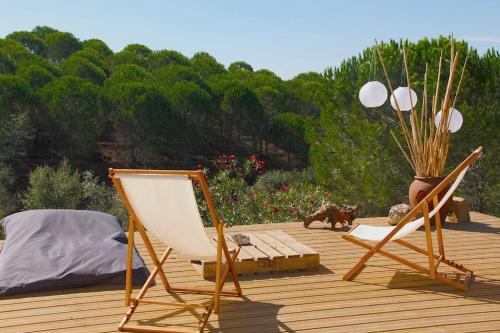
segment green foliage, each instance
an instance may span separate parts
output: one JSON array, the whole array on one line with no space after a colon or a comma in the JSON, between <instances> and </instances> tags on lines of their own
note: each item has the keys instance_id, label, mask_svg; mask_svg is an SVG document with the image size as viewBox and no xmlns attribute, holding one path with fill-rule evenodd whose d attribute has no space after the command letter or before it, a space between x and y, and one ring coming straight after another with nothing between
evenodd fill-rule
<instances>
[{"instance_id":1,"label":"green foliage","mask_svg":"<svg viewBox=\"0 0 500 333\"><path fill-rule=\"evenodd\" d=\"M139 56L146 58L152 53L152 50L145 46L144 45L135 43L136 44L130 44L126 46L123 50L125 52L131 52L136 54Z\"/></svg>"},{"instance_id":2,"label":"green foliage","mask_svg":"<svg viewBox=\"0 0 500 333\"><path fill-rule=\"evenodd\" d=\"M142 67L134 64L125 64L114 68L114 69L110 77L106 80L105 85L108 87L112 87L121 84L135 82L139 82L143 83L152 82L153 77L152 74Z\"/></svg>"},{"instance_id":3,"label":"green foliage","mask_svg":"<svg viewBox=\"0 0 500 333\"><path fill-rule=\"evenodd\" d=\"M309 178L303 174L294 172L290 173L283 172L275 173L270 176L261 176L255 185L251 186L239 174L233 175L226 170L222 170L209 179L209 188L217 209L219 216L229 225L253 224L258 223L276 223L299 220L300 215L310 214L323 204L327 202L333 202L331 193L327 192L323 187L306 182L294 182L277 184L276 179L288 181L298 176L304 179ZM212 225L206 205L199 190L198 189L199 206L205 225Z\"/></svg>"},{"instance_id":4,"label":"green foliage","mask_svg":"<svg viewBox=\"0 0 500 333\"><path fill-rule=\"evenodd\" d=\"M0 74L12 74L16 71L16 66L12 58L4 51L0 49Z\"/></svg>"},{"instance_id":5,"label":"green foliage","mask_svg":"<svg viewBox=\"0 0 500 333\"><path fill-rule=\"evenodd\" d=\"M113 68L121 65L128 64L132 64L146 68L148 63L146 58L133 52L127 51L123 51L116 53L111 57L110 62L110 66Z\"/></svg>"},{"instance_id":6,"label":"green foliage","mask_svg":"<svg viewBox=\"0 0 500 333\"><path fill-rule=\"evenodd\" d=\"M115 118L116 134L119 140L127 144L123 158L133 164L143 166L153 162L154 156L163 154L175 133L177 120L171 109L170 103L160 88L154 85L135 82L117 85L108 90L108 94L116 109Z\"/></svg>"},{"instance_id":7,"label":"green foliage","mask_svg":"<svg viewBox=\"0 0 500 333\"><path fill-rule=\"evenodd\" d=\"M49 137L53 147L64 156L71 158L78 158L87 157L94 152L97 140L101 135L106 125L106 100L103 92L100 87L79 78L68 76L63 76L54 80L39 90L38 94L46 107L46 113L45 117L50 121L50 125L45 129ZM44 117L40 110L37 116Z\"/></svg>"},{"instance_id":8,"label":"green foliage","mask_svg":"<svg viewBox=\"0 0 500 333\"><path fill-rule=\"evenodd\" d=\"M42 39L45 39L47 35L54 32L58 32L59 31L55 29L47 26L36 26L32 31L35 35Z\"/></svg>"},{"instance_id":9,"label":"green foliage","mask_svg":"<svg viewBox=\"0 0 500 333\"><path fill-rule=\"evenodd\" d=\"M113 55L113 51L108 47L106 43L101 40L97 39L89 39L82 42L82 46L83 48L88 50L89 49L93 50L98 53L101 57L107 57Z\"/></svg>"},{"instance_id":10,"label":"green foliage","mask_svg":"<svg viewBox=\"0 0 500 333\"><path fill-rule=\"evenodd\" d=\"M196 71L191 67L183 65L171 64L161 68L154 73L155 78L159 84L166 88L173 86L176 82L187 81L194 82L204 89L209 91L210 89L208 85Z\"/></svg>"},{"instance_id":11,"label":"green foliage","mask_svg":"<svg viewBox=\"0 0 500 333\"><path fill-rule=\"evenodd\" d=\"M191 64L188 58L177 51L171 50L162 50L160 51L155 51L148 55L149 68L153 71L157 70L162 67L170 64L174 64L188 66Z\"/></svg>"},{"instance_id":12,"label":"green foliage","mask_svg":"<svg viewBox=\"0 0 500 333\"><path fill-rule=\"evenodd\" d=\"M9 114L16 114L28 111L32 103L32 93L30 87L26 81L17 76L11 75L0 75L0 118Z\"/></svg>"},{"instance_id":13,"label":"green foliage","mask_svg":"<svg viewBox=\"0 0 500 333\"><path fill-rule=\"evenodd\" d=\"M47 46L47 56L51 61L55 63L59 63L70 56L73 53L81 49L81 42L70 33L64 32L53 32L49 33L45 36L45 42Z\"/></svg>"},{"instance_id":14,"label":"green foliage","mask_svg":"<svg viewBox=\"0 0 500 333\"><path fill-rule=\"evenodd\" d=\"M291 153L295 154L300 159L306 162L307 166L307 157L308 148L303 140L305 133L305 118L295 113L284 112L274 116L271 120L270 136L274 138L274 142L281 147L287 152L287 162L289 166L290 164Z\"/></svg>"},{"instance_id":15,"label":"green foliage","mask_svg":"<svg viewBox=\"0 0 500 333\"><path fill-rule=\"evenodd\" d=\"M221 74L225 72L224 66L222 64L218 63L216 59L209 54L205 52L197 52L191 59L191 63L195 71L199 73L204 79L207 79L214 75Z\"/></svg>"},{"instance_id":16,"label":"green foliage","mask_svg":"<svg viewBox=\"0 0 500 333\"><path fill-rule=\"evenodd\" d=\"M28 82L31 87L35 90L37 90L47 84L55 78L55 75L45 68L41 66L37 65L32 65L22 68L18 73L18 75Z\"/></svg>"},{"instance_id":17,"label":"green foliage","mask_svg":"<svg viewBox=\"0 0 500 333\"><path fill-rule=\"evenodd\" d=\"M16 181L14 172L11 167L5 166L1 166L0 169L0 219L1 219L15 211L17 207L17 204L15 190ZM2 232L0 227L0 239L2 239Z\"/></svg>"},{"instance_id":18,"label":"green foliage","mask_svg":"<svg viewBox=\"0 0 500 333\"><path fill-rule=\"evenodd\" d=\"M102 85L107 76L104 70L93 62L82 56L75 53L74 54L62 62L61 61L60 67L62 70L64 75L69 75L81 78L91 82L95 84Z\"/></svg>"},{"instance_id":19,"label":"green foliage","mask_svg":"<svg viewBox=\"0 0 500 333\"><path fill-rule=\"evenodd\" d=\"M253 72L253 67L249 64L243 61L238 61L231 63L228 68L229 71L232 72L240 71Z\"/></svg>"},{"instance_id":20,"label":"green foliage","mask_svg":"<svg viewBox=\"0 0 500 333\"><path fill-rule=\"evenodd\" d=\"M239 84L234 84L225 91L221 104L222 115L224 131L223 134L230 147L234 140L239 140L241 134L247 134L252 136L254 147L257 148L257 139L259 137L263 114L262 108L257 97L253 91L245 85Z\"/></svg>"},{"instance_id":21,"label":"green foliage","mask_svg":"<svg viewBox=\"0 0 500 333\"><path fill-rule=\"evenodd\" d=\"M81 173L77 170L73 170L67 160L63 160L57 168L53 168L48 166L41 166L32 171L29 177L29 182L28 189L22 194L21 201L24 209L79 209L103 211L119 217L122 221L126 221L127 217L126 211L118 198L114 189L102 183L89 170Z\"/></svg>"},{"instance_id":22,"label":"green foliage","mask_svg":"<svg viewBox=\"0 0 500 333\"><path fill-rule=\"evenodd\" d=\"M47 50L48 50L47 46L44 41L33 32L22 31L18 31L10 34L6 36L6 38L12 39L18 42L28 49L29 51L41 56L44 57L47 55Z\"/></svg>"}]
</instances>

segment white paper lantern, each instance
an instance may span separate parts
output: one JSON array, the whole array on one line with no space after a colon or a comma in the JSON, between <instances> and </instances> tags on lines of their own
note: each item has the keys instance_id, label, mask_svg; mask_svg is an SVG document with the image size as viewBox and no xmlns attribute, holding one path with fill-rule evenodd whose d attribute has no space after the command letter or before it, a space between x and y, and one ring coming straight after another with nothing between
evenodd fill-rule
<instances>
[{"instance_id":1,"label":"white paper lantern","mask_svg":"<svg viewBox=\"0 0 500 333\"><path fill-rule=\"evenodd\" d=\"M417 96L414 90L407 87L398 87L394 92L394 96L391 93L390 102L393 109L397 110L396 101L395 103L394 97L395 97L401 111L410 111L417 103ZM410 92L411 94L411 101L410 98Z\"/></svg>"},{"instance_id":2,"label":"white paper lantern","mask_svg":"<svg viewBox=\"0 0 500 333\"><path fill-rule=\"evenodd\" d=\"M387 98L388 93L386 88L381 82L377 81L369 81L360 88L359 94L359 98L361 103L366 107L378 107L384 104Z\"/></svg>"},{"instance_id":3,"label":"white paper lantern","mask_svg":"<svg viewBox=\"0 0 500 333\"><path fill-rule=\"evenodd\" d=\"M448 128L451 133L454 133L458 131L461 127L463 123L463 117L457 109L451 108L448 114L449 119L449 123ZM435 125L437 129L441 120L442 115L442 111L440 111L436 114L435 119ZM446 124L443 125L446 126Z\"/></svg>"}]
</instances>

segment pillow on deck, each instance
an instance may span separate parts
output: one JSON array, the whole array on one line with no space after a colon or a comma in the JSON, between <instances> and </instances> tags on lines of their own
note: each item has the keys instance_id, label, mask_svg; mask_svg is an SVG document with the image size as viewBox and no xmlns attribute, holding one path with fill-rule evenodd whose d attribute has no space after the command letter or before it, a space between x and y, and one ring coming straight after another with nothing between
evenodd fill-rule
<instances>
[{"instance_id":1,"label":"pillow on deck","mask_svg":"<svg viewBox=\"0 0 500 333\"><path fill-rule=\"evenodd\" d=\"M13 214L0 221L5 230L6 238L0 253L0 296L22 293L53 290L97 284L124 284L125 278L127 251L127 239L121 228L121 222L115 217L101 212L72 210L32 210ZM134 248L133 267L133 282L142 285L150 274L142 259Z\"/></svg>"}]
</instances>

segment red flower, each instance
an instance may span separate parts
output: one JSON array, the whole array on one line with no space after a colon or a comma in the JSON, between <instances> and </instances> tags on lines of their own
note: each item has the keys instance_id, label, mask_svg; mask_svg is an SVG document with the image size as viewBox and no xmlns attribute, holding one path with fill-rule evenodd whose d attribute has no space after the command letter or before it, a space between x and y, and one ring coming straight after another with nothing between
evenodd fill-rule
<instances>
[{"instance_id":1,"label":"red flower","mask_svg":"<svg viewBox=\"0 0 500 333\"><path fill-rule=\"evenodd\" d=\"M236 158L237 157L233 154L229 155L228 159L229 157L229 160L235 160Z\"/></svg>"},{"instance_id":2,"label":"red flower","mask_svg":"<svg viewBox=\"0 0 500 333\"><path fill-rule=\"evenodd\" d=\"M201 164L198 164L197 166L197 170L203 170L204 168L205 167Z\"/></svg>"},{"instance_id":3,"label":"red flower","mask_svg":"<svg viewBox=\"0 0 500 333\"><path fill-rule=\"evenodd\" d=\"M265 162L260 160L256 162L256 168L259 169L263 169L265 166Z\"/></svg>"},{"instance_id":4,"label":"red flower","mask_svg":"<svg viewBox=\"0 0 500 333\"><path fill-rule=\"evenodd\" d=\"M287 191L289 188L288 184L283 184L281 188L282 191Z\"/></svg>"},{"instance_id":5,"label":"red flower","mask_svg":"<svg viewBox=\"0 0 500 333\"><path fill-rule=\"evenodd\" d=\"M256 162L257 160L257 158L255 154L251 155L250 155L248 159L251 161Z\"/></svg>"},{"instance_id":6,"label":"red flower","mask_svg":"<svg viewBox=\"0 0 500 333\"><path fill-rule=\"evenodd\" d=\"M278 213L279 211L280 210L276 207L273 207L272 209L272 213Z\"/></svg>"}]
</instances>

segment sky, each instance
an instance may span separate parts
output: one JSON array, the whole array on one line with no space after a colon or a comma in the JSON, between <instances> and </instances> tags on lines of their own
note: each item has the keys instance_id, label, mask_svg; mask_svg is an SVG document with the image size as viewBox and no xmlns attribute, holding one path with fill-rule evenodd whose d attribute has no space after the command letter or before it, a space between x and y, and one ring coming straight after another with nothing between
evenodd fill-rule
<instances>
[{"instance_id":1,"label":"sky","mask_svg":"<svg viewBox=\"0 0 500 333\"><path fill-rule=\"evenodd\" d=\"M235 61L243 60L252 65L255 70L263 68L269 69L285 79L289 79L302 72L314 71L321 72L327 67L339 65L344 59L354 56L373 44L375 39L382 41L405 38L414 41L425 37L430 38L453 34L458 39L464 39L481 53L492 47L500 51L500 0L433 0L404 1L372 0L301 0L196 0L144 0L140 1L120 0L84 0L80 1L40 0L0 0L0 37L19 30L31 30L38 25L46 25L62 31L70 32L80 39L98 38L106 42L116 52L131 43L141 43L154 50L165 49L174 49L190 57L198 51L208 52L226 66Z\"/></svg>"}]
</instances>

